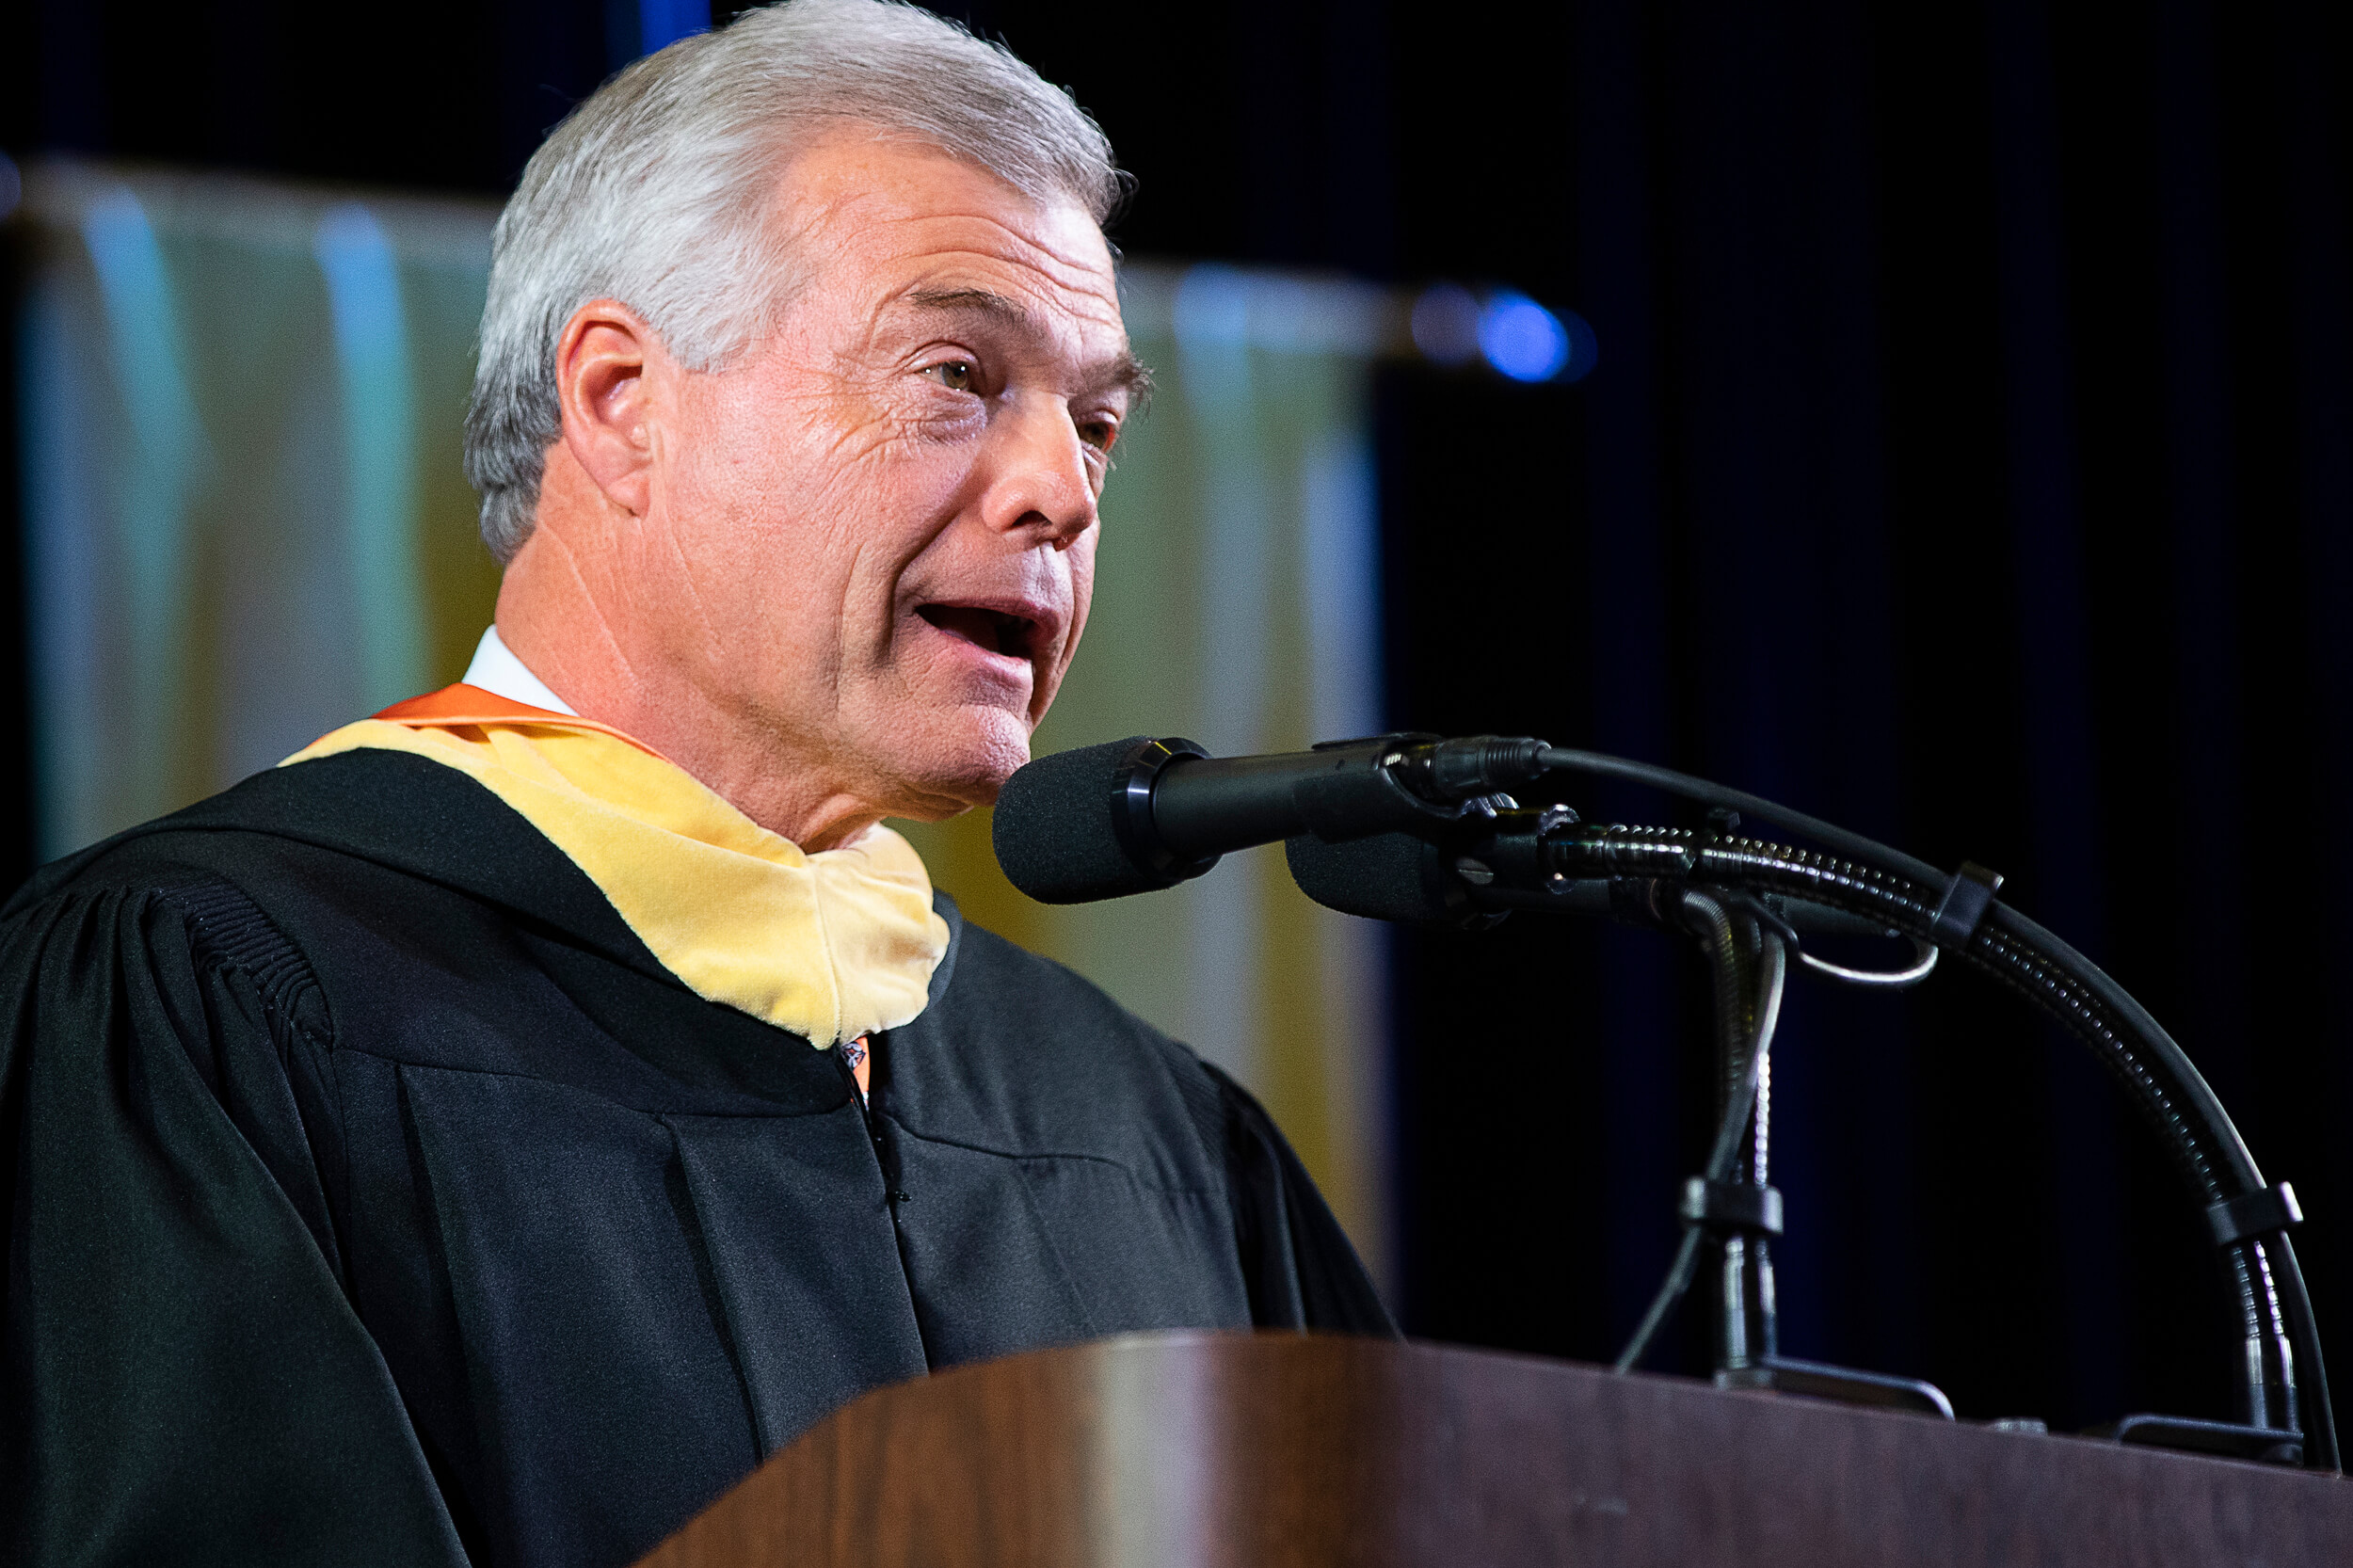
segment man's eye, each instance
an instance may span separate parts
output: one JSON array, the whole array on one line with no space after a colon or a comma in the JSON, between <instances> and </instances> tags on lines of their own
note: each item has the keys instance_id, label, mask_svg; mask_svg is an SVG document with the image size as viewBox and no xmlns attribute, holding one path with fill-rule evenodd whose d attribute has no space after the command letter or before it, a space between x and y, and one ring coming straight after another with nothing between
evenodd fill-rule
<instances>
[{"instance_id":1,"label":"man's eye","mask_svg":"<svg viewBox=\"0 0 2353 1568\"><path fill-rule=\"evenodd\" d=\"M1091 421L1080 423L1079 432L1083 441L1100 451L1108 452L1116 439L1117 426L1109 421Z\"/></svg>"},{"instance_id":2,"label":"man's eye","mask_svg":"<svg viewBox=\"0 0 2353 1568\"><path fill-rule=\"evenodd\" d=\"M921 374L933 377L949 390L958 392L972 392L977 378L977 368L968 360L953 360L925 367Z\"/></svg>"}]
</instances>

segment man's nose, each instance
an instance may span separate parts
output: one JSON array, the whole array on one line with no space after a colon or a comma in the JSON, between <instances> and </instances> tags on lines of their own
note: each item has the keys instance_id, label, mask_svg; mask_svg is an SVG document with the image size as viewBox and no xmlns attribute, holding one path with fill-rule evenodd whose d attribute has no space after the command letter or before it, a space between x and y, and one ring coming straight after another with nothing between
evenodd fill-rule
<instances>
[{"instance_id":1,"label":"man's nose","mask_svg":"<svg viewBox=\"0 0 2353 1568\"><path fill-rule=\"evenodd\" d=\"M1058 548L1080 536L1096 520L1096 499L1088 453L1064 404L1058 398L1035 395L1016 398L993 423L984 458L988 470L983 511L989 525L1000 531L1031 530Z\"/></svg>"}]
</instances>

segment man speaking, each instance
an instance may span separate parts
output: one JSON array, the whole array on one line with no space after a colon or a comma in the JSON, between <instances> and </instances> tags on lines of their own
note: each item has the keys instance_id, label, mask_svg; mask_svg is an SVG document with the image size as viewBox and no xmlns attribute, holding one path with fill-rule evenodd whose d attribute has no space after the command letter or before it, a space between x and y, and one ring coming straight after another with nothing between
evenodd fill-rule
<instances>
[{"instance_id":1,"label":"man speaking","mask_svg":"<svg viewBox=\"0 0 2353 1568\"><path fill-rule=\"evenodd\" d=\"M7 908L0 1128L8 1266L1 1460L11 1561L625 1564L771 1452L860 1391L948 1365L1129 1329L1271 1325L1387 1331L1359 1264L1279 1135L1241 1090L1070 974L963 923L884 817L938 818L993 799L1054 696L1085 623L1102 486L1144 380L1125 336L1103 221L1120 186L1100 131L1019 62L919 11L872 0L794 0L639 61L582 105L536 155L499 226L467 454L489 545L507 566L495 625L466 681L333 732L265 776L45 870Z\"/></svg>"}]
</instances>

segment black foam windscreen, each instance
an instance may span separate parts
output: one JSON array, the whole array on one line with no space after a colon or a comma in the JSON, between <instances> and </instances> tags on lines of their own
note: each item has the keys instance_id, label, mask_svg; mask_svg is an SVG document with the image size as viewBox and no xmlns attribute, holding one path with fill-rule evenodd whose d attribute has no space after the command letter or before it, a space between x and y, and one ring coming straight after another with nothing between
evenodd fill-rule
<instances>
[{"instance_id":1,"label":"black foam windscreen","mask_svg":"<svg viewBox=\"0 0 2353 1568\"><path fill-rule=\"evenodd\" d=\"M1170 880L1134 863L1122 843L1113 822L1112 796L1129 757L1150 738L1140 736L1039 758L1016 771L1002 788L995 808L991 840L1001 870L1018 889L1043 904L1072 904L1128 895L1168 886Z\"/></svg>"},{"instance_id":2,"label":"black foam windscreen","mask_svg":"<svg viewBox=\"0 0 2353 1568\"><path fill-rule=\"evenodd\" d=\"M1404 833L1387 833L1332 844L1309 834L1286 840L1286 855L1294 882L1311 900L1340 912L1385 920L1459 926L1489 924L1500 917L1481 913L1471 905L1459 881L1449 874L1442 850Z\"/></svg>"}]
</instances>

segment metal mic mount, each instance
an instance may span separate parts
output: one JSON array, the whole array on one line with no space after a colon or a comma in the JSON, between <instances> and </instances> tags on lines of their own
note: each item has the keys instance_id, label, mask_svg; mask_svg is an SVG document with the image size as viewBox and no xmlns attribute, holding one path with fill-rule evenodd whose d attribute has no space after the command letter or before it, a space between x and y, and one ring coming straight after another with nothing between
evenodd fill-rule
<instances>
[{"instance_id":1,"label":"metal mic mount","mask_svg":"<svg viewBox=\"0 0 2353 1568\"><path fill-rule=\"evenodd\" d=\"M1950 1419L1954 1411L1943 1392L1927 1382L1785 1357L1779 1351L1772 1245L1784 1229L1784 1197L1769 1182L1770 1052L1790 954L1796 950L1784 921L1745 894L1652 883L1644 895L1658 924L1695 936L1714 971L1720 1130L1705 1172L1687 1180L1678 1212L1687 1231L1675 1265L1617 1365L1622 1372L1636 1366L1690 1283L1703 1236L1717 1246L1715 1380L1721 1387L1777 1390L1849 1402L1910 1409Z\"/></svg>"}]
</instances>

